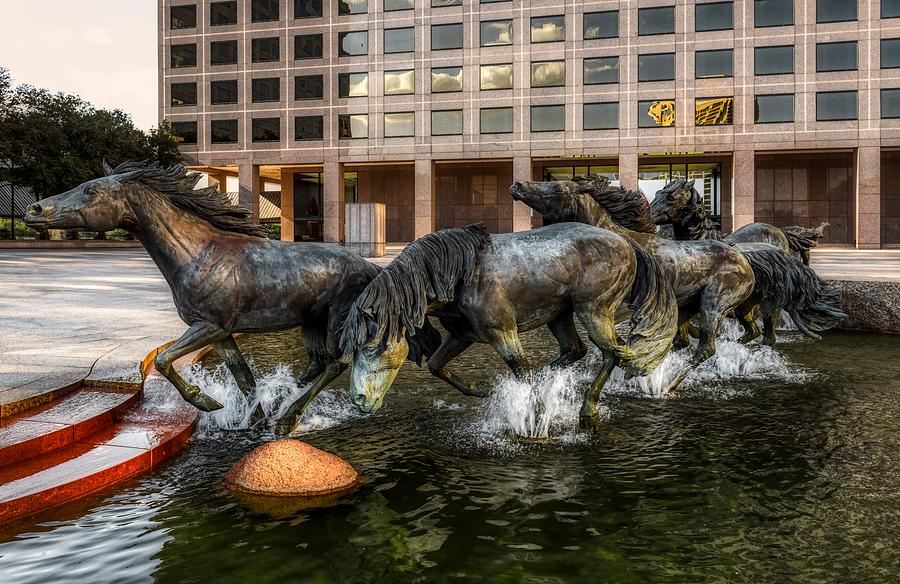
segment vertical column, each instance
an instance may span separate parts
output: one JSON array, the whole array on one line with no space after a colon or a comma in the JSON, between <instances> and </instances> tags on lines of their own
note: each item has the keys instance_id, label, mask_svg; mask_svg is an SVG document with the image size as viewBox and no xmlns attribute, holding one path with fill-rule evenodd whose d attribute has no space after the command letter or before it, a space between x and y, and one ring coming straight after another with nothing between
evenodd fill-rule
<instances>
[{"instance_id":1,"label":"vertical column","mask_svg":"<svg viewBox=\"0 0 900 584\"><path fill-rule=\"evenodd\" d=\"M636 151L629 153L620 153L619 160L619 175L620 185L630 190L638 190L638 155Z\"/></svg>"},{"instance_id":2,"label":"vertical column","mask_svg":"<svg viewBox=\"0 0 900 584\"><path fill-rule=\"evenodd\" d=\"M342 243L343 239L344 196L343 179L343 164L336 161L324 163L324 175L323 180L324 184L323 203L324 235L324 241L331 243Z\"/></svg>"},{"instance_id":3,"label":"vertical column","mask_svg":"<svg viewBox=\"0 0 900 584\"><path fill-rule=\"evenodd\" d=\"M731 229L735 230L754 221L755 209L756 176L755 163L755 152L751 149L734 150L733 157L733 183L731 217L732 224Z\"/></svg>"},{"instance_id":4,"label":"vertical column","mask_svg":"<svg viewBox=\"0 0 900 584\"><path fill-rule=\"evenodd\" d=\"M415 194L414 203L414 237L418 238L434 231L435 221L435 181L434 164L431 159L416 159L414 163L414 190Z\"/></svg>"},{"instance_id":5,"label":"vertical column","mask_svg":"<svg viewBox=\"0 0 900 584\"><path fill-rule=\"evenodd\" d=\"M250 163L241 163L239 166L239 204L251 211L253 223L259 224L259 197L262 189L262 185L259 172L259 165L255 165Z\"/></svg>"},{"instance_id":6,"label":"vertical column","mask_svg":"<svg viewBox=\"0 0 900 584\"><path fill-rule=\"evenodd\" d=\"M881 154L879 146L860 146L857 151L856 164L856 207L857 229L857 247L861 249L878 249L881 244Z\"/></svg>"},{"instance_id":7,"label":"vertical column","mask_svg":"<svg viewBox=\"0 0 900 584\"><path fill-rule=\"evenodd\" d=\"M293 189L294 176L293 171L287 170L281 170L281 188L280 205L281 217L280 222L281 226L280 237L282 241L295 241L294 200L294 187Z\"/></svg>"},{"instance_id":8,"label":"vertical column","mask_svg":"<svg viewBox=\"0 0 900 584\"><path fill-rule=\"evenodd\" d=\"M520 201L513 201L513 231L517 232L531 229L532 223L532 211L527 205ZM530 156L515 156L513 159L513 181L529 181L533 180L532 171L532 162Z\"/></svg>"}]
</instances>

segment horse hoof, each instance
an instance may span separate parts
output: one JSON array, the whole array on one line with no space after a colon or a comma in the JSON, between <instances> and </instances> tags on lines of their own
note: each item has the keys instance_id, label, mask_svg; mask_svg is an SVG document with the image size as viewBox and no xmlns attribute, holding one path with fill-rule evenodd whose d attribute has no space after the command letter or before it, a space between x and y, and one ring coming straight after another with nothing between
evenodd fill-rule
<instances>
[{"instance_id":1,"label":"horse hoof","mask_svg":"<svg viewBox=\"0 0 900 584\"><path fill-rule=\"evenodd\" d=\"M250 416L250 425L254 426L260 422L265 419L265 413L261 406L261 404L257 404Z\"/></svg>"},{"instance_id":2,"label":"horse hoof","mask_svg":"<svg viewBox=\"0 0 900 584\"><path fill-rule=\"evenodd\" d=\"M299 424L299 421L292 416L284 416L276 423L275 430L275 434L281 436L289 436Z\"/></svg>"},{"instance_id":3,"label":"horse hoof","mask_svg":"<svg viewBox=\"0 0 900 584\"><path fill-rule=\"evenodd\" d=\"M221 409L225 407L215 399L201 392L195 396L190 401L190 403L200 410L206 412L210 412Z\"/></svg>"},{"instance_id":4,"label":"horse hoof","mask_svg":"<svg viewBox=\"0 0 900 584\"><path fill-rule=\"evenodd\" d=\"M579 418L579 428L584 431L590 432L595 434L599 433L600 427L600 421L599 414L595 413L592 415L581 414Z\"/></svg>"}]
</instances>

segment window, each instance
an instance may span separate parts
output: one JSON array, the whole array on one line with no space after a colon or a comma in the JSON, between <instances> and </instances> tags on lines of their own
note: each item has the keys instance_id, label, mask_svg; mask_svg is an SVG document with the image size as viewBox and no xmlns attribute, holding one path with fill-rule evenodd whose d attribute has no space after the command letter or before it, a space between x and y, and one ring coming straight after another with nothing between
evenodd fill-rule
<instances>
[{"instance_id":1,"label":"window","mask_svg":"<svg viewBox=\"0 0 900 584\"><path fill-rule=\"evenodd\" d=\"M513 132L513 108L509 107L501 108L482 108L480 111L480 134L509 133Z\"/></svg>"},{"instance_id":2,"label":"window","mask_svg":"<svg viewBox=\"0 0 900 584\"><path fill-rule=\"evenodd\" d=\"M720 2L695 5L695 32L709 31L726 30L733 29L733 2Z\"/></svg>"},{"instance_id":3,"label":"window","mask_svg":"<svg viewBox=\"0 0 900 584\"><path fill-rule=\"evenodd\" d=\"M431 112L431 136L461 135L463 131L463 110L447 110L445 111L435 111Z\"/></svg>"},{"instance_id":4,"label":"window","mask_svg":"<svg viewBox=\"0 0 900 584\"><path fill-rule=\"evenodd\" d=\"M884 119L893 119L900 118L900 89L881 89L881 117Z\"/></svg>"},{"instance_id":5,"label":"window","mask_svg":"<svg viewBox=\"0 0 900 584\"><path fill-rule=\"evenodd\" d=\"M235 118L228 120L213 120L210 125L211 133L210 132L211 143L236 143L238 140L238 122Z\"/></svg>"},{"instance_id":6,"label":"window","mask_svg":"<svg viewBox=\"0 0 900 584\"><path fill-rule=\"evenodd\" d=\"M431 50L457 49L462 48L463 44L463 24L454 23L454 24L431 25Z\"/></svg>"},{"instance_id":7,"label":"window","mask_svg":"<svg viewBox=\"0 0 900 584\"><path fill-rule=\"evenodd\" d=\"M499 64L497 65L482 65L480 68L480 90L486 90L512 89L513 85L513 64Z\"/></svg>"},{"instance_id":8,"label":"window","mask_svg":"<svg viewBox=\"0 0 900 584\"><path fill-rule=\"evenodd\" d=\"M280 140L280 118L254 118L252 121L252 142L272 142Z\"/></svg>"},{"instance_id":9,"label":"window","mask_svg":"<svg viewBox=\"0 0 900 584\"><path fill-rule=\"evenodd\" d=\"M294 60L313 59L323 58L323 34L307 34L305 35L296 35L294 38Z\"/></svg>"},{"instance_id":10,"label":"window","mask_svg":"<svg viewBox=\"0 0 900 584\"><path fill-rule=\"evenodd\" d=\"M190 44L171 45L171 67L176 68L195 67L197 64L197 51L196 44Z\"/></svg>"},{"instance_id":11,"label":"window","mask_svg":"<svg viewBox=\"0 0 900 584\"><path fill-rule=\"evenodd\" d=\"M294 19L317 18L321 18L323 15L323 0L294 0Z\"/></svg>"},{"instance_id":12,"label":"window","mask_svg":"<svg viewBox=\"0 0 900 584\"><path fill-rule=\"evenodd\" d=\"M415 116L414 112L402 112L398 113L384 113L384 138L395 137L410 137L415 135Z\"/></svg>"},{"instance_id":13,"label":"window","mask_svg":"<svg viewBox=\"0 0 900 584\"><path fill-rule=\"evenodd\" d=\"M791 44L786 46L759 47L755 48L754 61L755 75L793 74L794 70L794 48Z\"/></svg>"},{"instance_id":14,"label":"window","mask_svg":"<svg viewBox=\"0 0 900 584\"><path fill-rule=\"evenodd\" d=\"M368 31L357 31L355 32L342 32L338 34L338 47L340 56L355 56L368 54Z\"/></svg>"},{"instance_id":15,"label":"window","mask_svg":"<svg viewBox=\"0 0 900 584\"><path fill-rule=\"evenodd\" d=\"M384 0L384 6L383 10L386 12L393 11L407 10L414 9L414 0Z\"/></svg>"},{"instance_id":16,"label":"window","mask_svg":"<svg viewBox=\"0 0 900 584\"><path fill-rule=\"evenodd\" d=\"M532 132L565 131L565 105L543 105L541 106L531 106L531 124L530 128Z\"/></svg>"},{"instance_id":17,"label":"window","mask_svg":"<svg viewBox=\"0 0 900 584\"><path fill-rule=\"evenodd\" d=\"M675 126L676 117L675 115L675 99L664 99L660 100L647 100L638 102L638 128L671 127Z\"/></svg>"},{"instance_id":18,"label":"window","mask_svg":"<svg viewBox=\"0 0 900 584\"><path fill-rule=\"evenodd\" d=\"M338 11L339 15L363 14L368 12L368 0L338 0Z\"/></svg>"},{"instance_id":19,"label":"window","mask_svg":"<svg viewBox=\"0 0 900 584\"><path fill-rule=\"evenodd\" d=\"M280 101L280 78L260 78L252 80L251 89L251 98L253 103L270 102L275 102Z\"/></svg>"},{"instance_id":20,"label":"window","mask_svg":"<svg viewBox=\"0 0 900 584\"><path fill-rule=\"evenodd\" d=\"M857 91L838 91L836 92L818 92L816 95L816 121L824 121L856 120L858 116L857 111Z\"/></svg>"},{"instance_id":21,"label":"window","mask_svg":"<svg viewBox=\"0 0 900 584\"><path fill-rule=\"evenodd\" d=\"M664 53L660 54L638 55L638 81L661 81L674 80L675 76L675 53Z\"/></svg>"},{"instance_id":22,"label":"window","mask_svg":"<svg viewBox=\"0 0 900 584\"><path fill-rule=\"evenodd\" d=\"M734 97L716 97L714 98L695 98L695 126L728 125L733 124Z\"/></svg>"},{"instance_id":23,"label":"window","mask_svg":"<svg viewBox=\"0 0 900 584\"><path fill-rule=\"evenodd\" d=\"M583 107L583 126L584 130L595 130L618 129L618 102L606 102L604 103L586 103Z\"/></svg>"},{"instance_id":24,"label":"window","mask_svg":"<svg viewBox=\"0 0 900 584\"><path fill-rule=\"evenodd\" d=\"M268 62L274 62L280 60L280 39L277 37L269 38L256 38L251 40L251 59L253 63Z\"/></svg>"},{"instance_id":25,"label":"window","mask_svg":"<svg viewBox=\"0 0 900 584\"><path fill-rule=\"evenodd\" d=\"M279 18L279 0L252 0L251 7L251 22L255 23L262 22L277 21Z\"/></svg>"},{"instance_id":26,"label":"window","mask_svg":"<svg viewBox=\"0 0 900 584\"><path fill-rule=\"evenodd\" d=\"M294 135L296 141L323 140L324 130L323 116L319 115L312 116L299 116L295 117L295 131Z\"/></svg>"},{"instance_id":27,"label":"window","mask_svg":"<svg viewBox=\"0 0 900 584\"><path fill-rule=\"evenodd\" d=\"M231 41L216 41L210 43L210 64L214 66L221 65L236 64L238 61L238 44L236 40Z\"/></svg>"},{"instance_id":28,"label":"window","mask_svg":"<svg viewBox=\"0 0 900 584\"><path fill-rule=\"evenodd\" d=\"M393 53L414 52L414 27L406 28L384 29L384 54Z\"/></svg>"},{"instance_id":29,"label":"window","mask_svg":"<svg viewBox=\"0 0 900 584\"><path fill-rule=\"evenodd\" d=\"M431 7L439 7L458 6L462 4L462 0L431 0Z\"/></svg>"},{"instance_id":30,"label":"window","mask_svg":"<svg viewBox=\"0 0 900 584\"><path fill-rule=\"evenodd\" d=\"M171 105L176 107L180 106L197 105L197 85L194 81L190 83L175 83L171 84Z\"/></svg>"},{"instance_id":31,"label":"window","mask_svg":"<svg viewBox=\"0 0 900 584\"><path fill-rule=\"evenodd\" d=\"M816 72L840 71L857 70L857 44L855 40L850 42L826 43L818 43L816 46Z\"/></svg>"},{"instance_id":32,"label":"window","mask_svg":"<svg viewBox=\"0 0 900 584\"><path fill-rule=\"evenodd\" d=\"M431 73L431 93L458 92L463 90L463 78L462 67L444 67L442 68L432 68Z\"/></svg>"},{"instance_id":33,"label":"window","mask_svg":"<svg viewBox=\"0 0 900 584\"><path fill-rule=\"evenodd\" d=\"M588 59L584 59L583 68L584 85L603 84L613 84L619 82L619 57L605 57Z\"/></svg>"},{"instance_id":34,"label":"window","mask_svg":"<svg viewBox=\"0 0 900 584\"><path fill-rule=\"evenodd\" d=\"M531 87L535 88L542 87L554 87L565 86L566 78L566 72L565 61L547 61L545 62L535 62L531 64Z\"/></svg>"},{"instance_id":35,"label":"window","mask_svg":"<svg viewBox=\"0 0 900 584\"><path fill-rule=\"evenodd\" d=\"M699 51L695 53L695 78L700 79L704 78L733 77L733 49L725 49L723 50Z\"/></svg>"},{"instance_id":36,"label":"window","mask_svg":"<svg viewBox=\"0 0 900 584\"><path fill-rule=\"evenodd\" d=\"M617 38L619 35L618 29L619 25L619 15L618 11L604 11L604 12L584 13L583 36L584 40L611 38Z\"/></svg>"},{"instance_id":37,"label":"window","mask_svg":"<svg viewBox=\"0 0 900 584\"><path fill-rule=\"evenodd\" d=\"M851 21L857 20L857 0L816 0L816 23L823 23Z\"/></svg>"},{"instance_id":38,"label":"window","mask_svg":"<svg viewBox=\"0 0 900 584\"><path fill-rule=\"evenodd\" d=\"M480 46L483 47L507 45L512 45L512 20L497 20L493 21L484 21L480 23Z\"/></svg>"},{"instance_id":39,"label":"window","mask_svg":"<svg viewBox=\"0 0 900 584\"><path fill-rule=\"evenodd\" d=\"M774 94L772 95L756 95L755 102L754 122L759 124L768 123L789 123L794 121L794 94Z\"/></svg>"},{"instance_id":40,"label":"window","mask_svg":"<svg viewBox=\"0 0 900 584\"><path fill-rule=\"evenodd\" d=\"M640 8L638 11L638 34L641 36L648 35L671 34L675 33L675 10L673 5L668 7L648 8Z\"/></svg>"},{"instance_id":41,"label":"window","mask_svg":"<svg viewBox=\"0 0 900 584\"><path fill-rule=\"evenodd\" d=\"M338 97L342 98L349 97L363 97L368 95L368 73L338 73Z\"/></svg>"},{"instance_id":42,"label":"window","mask_svg":"<svg viewBox=\"0 0 900 584\"><path fill-rule=\"evenodd\" d=\"M881 56L881 60L880 64L881 68L896 68L900 67L900 39L882 39L880 52Z\"/></svg>"},{"instance_id":43,"label":"window","mask_svg":"<svg viewBox=\"0 0 900 584\"><path fill-rule=\"evenodd\" d=\"M170 10L170 28L173 30L197 28L197 9L196 5L186 5L184 6L172 6Z\"/></svg>"},{"instance_id":44,"label":"window","mask_svg":"<svg viewBox=\"0 0 900 584\"><path fill-rule=\"evenodd\" d=\"M559 16L537 17L531 17L531 43L538 43L564 41L566 36L565 21L565 16Z\"/></svg>"},{"instance_id":45,"label":"window","mask_svg":"<svg viewBox=\"0 0 900 584\"><path fill-rule=\"evenodd\" d=\"M340 114L338 118L338 128L339 138L368 138L368 114Z\"/></svg>"},{"instance_id":46,"label":"window","mask_svg":"<svg viewBox=\"0 0 900 584\"><path fill-rule=\"evenodd\" d=\"M411 69L410 70L384 71L384 95L396 95L411 94L415 93L415 71Z\"/></svg>"},{"instance_id":47,"label":"window","mask_svg":"<svg viewBox=\"0 0 900 584\"><path fill-rule=\"evenodd\" d=\"M324 95L324 79L322 74L316 75L304 75L295 77L295 85L294 100L314 100L323 99Z\"/></svg>"},{"instance_id":48,"label":"window","mask_svg":"<svg viewBox=\"0 0 900 584\"><path fill-rule=\"evenodd\" d=\"M754 11L754 19L755 27L789 26L794 24L794 4L793 0L755 0Z\"/></svg>"},{"instance_id":49,"label":"window","mask_svg":"<svg viewBox=\"0 0 900 584\"><path fill-rule=\"evenodd\" d=\"M212 105L230 104L234 104L238 103L238 84L237 80L219 80L210 82L210 101Z\"/></svg>"},{"instance_id":50,"label":"window","mask_svg":"<svg viewBox=\"0 0 900 584\"><path fill-rule=\"evenodd\" d=\"M881 18L891 18L900 17L900 0L881 0Z\"/></svg>"},{"instance_id":51,"label":"window","mask_svg":"<svg viewBox=\"0 0 900 584\"><path fill-rule=\"evenodd\" d=\"M171 123L171 130L176 139L179 144L197 144L197 140L198 134L196 121L177 121Z\"/></svg>"},{"instance_id":52,"label":"window","mask_svg":"<svg viewBox=\"0 0 900 584\"><path fill-rule=\"evenodd\" d=\"M212 2L210 5L210 26L216 26L235 25L238 21L237 4L236 0L226 2Z\"/></svg>"}]
</instances>

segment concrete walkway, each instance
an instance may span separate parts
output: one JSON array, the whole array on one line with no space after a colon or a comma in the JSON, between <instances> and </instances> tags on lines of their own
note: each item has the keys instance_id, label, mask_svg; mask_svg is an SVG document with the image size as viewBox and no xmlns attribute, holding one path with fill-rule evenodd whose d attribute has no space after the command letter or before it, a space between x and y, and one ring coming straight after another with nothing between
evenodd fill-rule
<instances>
[{"instance_id":1,"label":"concrete walkway","mask_svg":"<svg viewBox=\"0 0 900 584\"><path fill-rule=\"evenodd\" d=\"M142 249L107 249L103 250L0 250L0 402L65 386L85 378L98 381L140 381L138 363L154 348L180 336L187 327L176 314L169 288L152 261ZM818 249L813 252L812 265L826 279L900 282L900 250L859 251L830 249ZM404 246L389 246L385 257L374 261L384 266L401 251Z\"/></svg>"}]
</instances>

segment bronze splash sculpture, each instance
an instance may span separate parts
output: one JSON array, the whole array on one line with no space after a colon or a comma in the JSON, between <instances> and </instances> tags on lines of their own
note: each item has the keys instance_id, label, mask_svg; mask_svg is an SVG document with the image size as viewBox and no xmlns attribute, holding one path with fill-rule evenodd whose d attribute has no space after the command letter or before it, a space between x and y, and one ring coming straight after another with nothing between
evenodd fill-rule
<instances>
[{"instance_id":1,"label":"bronze splash sculpture","mask_svg":"<svg viewBox=\"0 0 900 584\"><path fill-rule=\"evenodd\" d=\"M579 343L571 315L576 316L603 355L603 364L585 396L581 411L581 426L595 426L599 421L596 404L612 370L620 363L632 374L648 374L665 358L676 330L676 300L660 265L633 241L603 229L575 223L491 236L479 225L440 231L422 237L411 244L365 288L349 311L341 341L345 361L352 362L350 393L355 404L365 412L379 408L406 355L407 331L421 326L431 314L450 332L427 362L432 373L460 390L475 387L448 369L447 364L475 342L491 344L517 377L524 378L532 371L518 334L547 324L558 335L571 338L567 344ZM632 308L632 330L626 342L620 341L614 325L616 309L626 300Z\"/></svg>"},{"instance_id":2,"label":"bronze splash sculpture","mask_svg":"<svg viewBox=\"0 0 900 584\"><path fill-rule=\"evenodd\" d=\"M127 162L113 169L103 164L107 175L30 206L25 219L30 228L55 228L106 231L121 228L130 231L140 241L169 284L179 315L190 329L155 358L156 369L173 384L185 400L204 412L219 409L222 405L182 378L172 365L178 358L211 344L222 357L243 392L249 396L256 388L253 374L234 340L233 333L276 331L300 326L310 365L297 381L301 387L311 383L304 394L293 403L275 427L281 435L291 432L303 410L319 392L347 368L339 359L339 330L353 300L377 274L380 269L339 245L283 242L265 239L263 230L251 222L248 210L230 205L214 188L193 190L200 176L180 165L164 166L147 162ZM412 359L419 359L427 342L437 343L437 333L424 321L425 330L410 339Z\"/></svg>"},{"instance_id":3,"label":"bronze splash sculpture","mask_svg":"<svg viewBox=\"0 0 900 584\"><path fill-rule=\"evenodd\" d=\"M764 243L772 245L800 259L805 265L809 265L809 249L817 246L829 224L825 222L816 228L807 228L799 226L791 226L783 228L760 222L748 224L723 237L717 225L711 221L703 204L703 196L696 190L694 180L676 179L657 192L651 206L651 212L662 236L678 240L717 239L730 244L747 243Z\"/></svg>"}]
</instances>

